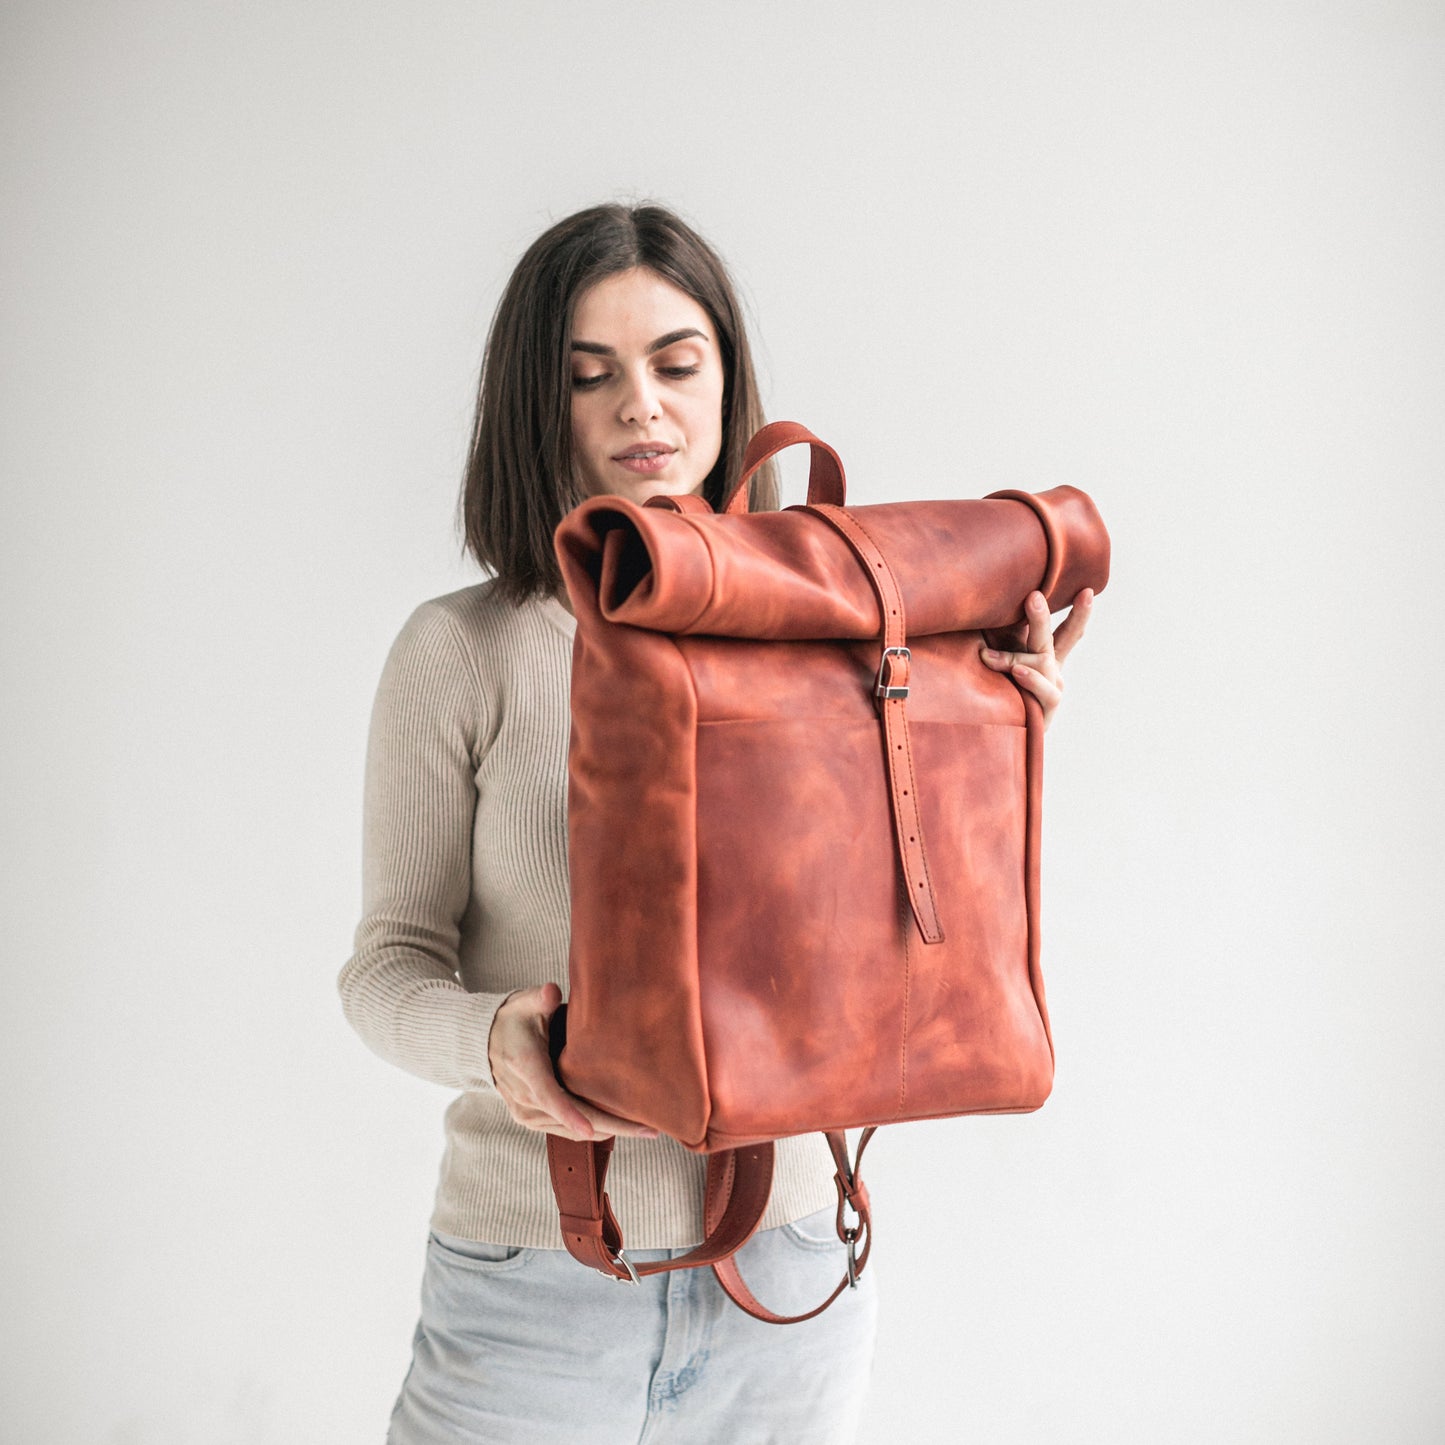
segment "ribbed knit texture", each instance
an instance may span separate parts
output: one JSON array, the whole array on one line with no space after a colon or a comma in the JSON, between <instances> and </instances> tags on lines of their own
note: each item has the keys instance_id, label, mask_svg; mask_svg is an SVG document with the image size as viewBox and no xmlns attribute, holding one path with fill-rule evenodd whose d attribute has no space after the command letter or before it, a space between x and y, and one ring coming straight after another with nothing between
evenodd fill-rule
<instances>
[{"instance_id":1,"label":"ribbed knit texture","mask_svg":"<svg viewBox=\"0 0 1445 1445\"><path fill-rule=\"evenodd\" d=\"M363 912L338 983L345 1015L375 1053L416 1075L461 1092L445 1113L446 1139L431 1228L466 1238L532 1247L563 1248L545 1157L545 1136L513 1122L492 1082L486 1048L493 1015L510 991L555 980L566 991L570 926L566 807L572 643L576 619L553 597L516 606L498 600L490 580L423 602L409 616L387 655L372 711L365 770L363 822ZM618 1137L607 1185L630 1247L675 1247L700 1241L705 1160L665 1137L647 1140ZM821 1135L779 1141L773 1194L761 1227L794 1221L836 1200L831 1157Z\"/></svg>"}]
</instances>

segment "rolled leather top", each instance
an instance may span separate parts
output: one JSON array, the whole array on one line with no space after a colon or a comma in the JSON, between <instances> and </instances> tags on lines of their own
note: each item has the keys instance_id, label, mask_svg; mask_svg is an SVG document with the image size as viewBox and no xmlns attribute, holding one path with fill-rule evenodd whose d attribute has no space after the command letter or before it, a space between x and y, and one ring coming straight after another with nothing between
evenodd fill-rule
<instances>
[{"instance_id":1,"label":"rolled leather top","mask_svg":"<svg viewBox=\"0 0 1445 1445\"><path fill-rule=\"evenodd\" d=\"M554 534L554 545L580 627L603 620L662 632L773 639L868 639L883 632L877 596L859 557L834 527L807 506L743 515L678 512L608 494L589 498L565 516ZM850 506L847 511L872 539L892 569L902 591L908 635L1004 627L1024 617L1023 599L1037 587L1053 611L1069 606L1081 588L1105 589L1111 552L1108 533L1089 495L1067 484L1037 494L1007 489L982 499L917 501Z\"/></svg>"}]
</instances>

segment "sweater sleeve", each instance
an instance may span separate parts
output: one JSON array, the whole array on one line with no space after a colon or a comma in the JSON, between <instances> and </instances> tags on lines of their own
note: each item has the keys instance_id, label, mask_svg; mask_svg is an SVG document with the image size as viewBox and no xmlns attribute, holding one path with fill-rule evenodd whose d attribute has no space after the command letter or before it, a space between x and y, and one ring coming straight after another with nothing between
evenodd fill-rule
<instances>
[{"instance_id":1,"label":"sweater sleeve","mask_svg":"<svg viewBox=\"0 0 1445 1445\"><path fill-rule=\"evenodd\" d=\"M476 805L475 772L489 727L482 689L461 643L455 618L429 600L413 610L388 652L372 709L365 762L362 857L362 915L353 939L354 951L339 973L338 988L346 1018L375 1053L409 1072L441 1085L466 1090L493 1091L487 1048L492 1019L507 993L469 993L457 979L460 928L471 890L472 832Z\"/></svg>"}]
</instances>

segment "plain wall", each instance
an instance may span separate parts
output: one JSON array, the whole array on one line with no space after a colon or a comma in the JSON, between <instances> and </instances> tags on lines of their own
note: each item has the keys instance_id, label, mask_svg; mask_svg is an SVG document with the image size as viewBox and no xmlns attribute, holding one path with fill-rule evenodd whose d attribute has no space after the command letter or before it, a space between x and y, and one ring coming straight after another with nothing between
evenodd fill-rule
<instances>
[{"instance_id":1,"label":"plain wall","mask_svg":"<svg viewBox=\"0 0 1445 1445\"><path fill-rule=\"evenodd\" d=\"M1429 3L999 4L163 3L128 4L9 4L0 18L0 261L4 812L0 1432L36 1445L378 1441L408 1359L447 1093L383 1064L345 1026L334 987L359 914L361 776L368 712L387 646L416 602L481 578L461 554L453 517L482 341L502 284L523 247L552 220L598 200L656 198L685 213L727 256L748 298L770 416L800 419L840 449L856 503L1074 484L1093 495L1113 535L1114 565L1047 740L1043 955L1060 1065L1053 1099L1035 1116L898 1126L869 1150L884 1314L865 1442L1429 1442L1445 1437L1445 981L1440 940L1442 667L1434 583L1445 509L1445 10Z\"/></svg>"}]
</instances>

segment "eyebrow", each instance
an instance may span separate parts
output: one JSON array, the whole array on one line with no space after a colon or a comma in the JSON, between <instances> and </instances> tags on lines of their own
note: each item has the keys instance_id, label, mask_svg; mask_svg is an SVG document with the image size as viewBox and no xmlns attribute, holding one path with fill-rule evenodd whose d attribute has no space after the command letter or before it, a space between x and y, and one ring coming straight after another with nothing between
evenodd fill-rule
<instances>
[{"instance_id":1,"label":"eyebrow","mask_svg":"<svg viewBox=\"0 0 1445 1445\"><path fill-rule=\"evenodd\" d=\"M680 340L695 337L707 340L706 334L695 328L682 328L662 335L647 346L647 354L652 354ZM611 357L616 355L615 348L599 343L577 340L572 340L571 350L592 354Z\"/></svg>"}]
</instances>

